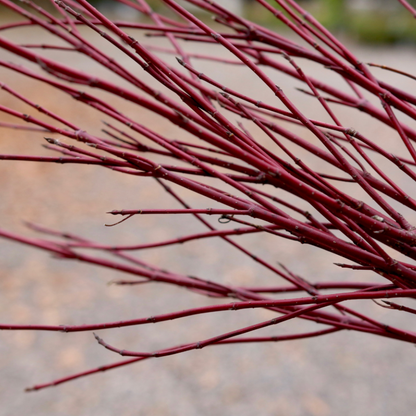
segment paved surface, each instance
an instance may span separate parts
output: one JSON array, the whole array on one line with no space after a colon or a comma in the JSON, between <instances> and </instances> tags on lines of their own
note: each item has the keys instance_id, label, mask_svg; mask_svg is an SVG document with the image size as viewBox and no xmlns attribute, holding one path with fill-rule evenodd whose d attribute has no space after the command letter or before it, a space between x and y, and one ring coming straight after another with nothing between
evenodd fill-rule
<instances>
[{"instance_id":1,"label":"paved surface","mask_svg":"<svg viewBox=\"0 0 416 416\"><path fill-rule=\"evenodd\" d=\"M361 334L346 332L314 339L275 344L214 347L177 356L148 361L34 393L24 393L23 388L97 366L117 361L119 357L97 345L91 333L72 334L29 332L0 332L0 415L120 415L285 415L298 416L355 415L375 416L407 414L415 408L414 380L416 357L414 346ZM22 219L112 243L151 241L201 230L198 224L184 218L173 221L158 217L135 218L112 228L103 227L109 219L105 212L113 209L161 207L171 202L151 181L142 181L97 168L1 162L0 167L1 186L0 213L2 227L31 235L21 224ZM119 273L66 261L57 261L45 253L2 240L0 244L0 322L12 323L77 324L122 320L208 304L214 301L170 287L145 285L136 288L108 286L107 282L123 276ZM235 284L280 284L279 280L232 249L213 241L142 253L143 259L185 273ZM187 319L155 325L100 332L101 337L120 348L148 350L201 339L268 318L270 314L264 310L212 315L208 317ZM297 273L313 281L334 279L360 280L362 275L339 270L332 264L337 258L306 246L299 246L266 237L251 236L240 240L272 262L280 261ZM23 79L1 70L1 80L31 96L42 105L51 107L90 131L98 133L100 116L62 97L55 97L48 88L32 87ZM370 60L406 69L416 68L411 49L393 49L355 48L364 61ZM42 135L5 131L1 133L0 149L2 153L41 153ZM392 133L366 119L361 120L345 111L353 124L389 147ZM384 321L414 328L414 321L399 314L391 314L368 301L359 307ZM243 85L261 94L260 88L251 83L249 74L237 69L232 73L216 74L228 85ZM301 322L263 332L277 334L319 328ZM413 92L416 88L411 80L385 73L386 78ZM316 105L298 95L308 114L318 117L320 113ZM179 131L154 119L160 131L180 137ZM288 80L276 74L276 80L290 94L296 94ZM2 92L0 99L1 104L24 107ZM148 113L141 111L136 117L153 123ZM201 202L185 192L187 199L196 204ZM208 72L212 66L204 62L203 70ZM120 101L122 112L130 109ZM319 69L306 65L310 73ZM210 206L205 200L200 206Z\"/></svg>"}]
</instances>

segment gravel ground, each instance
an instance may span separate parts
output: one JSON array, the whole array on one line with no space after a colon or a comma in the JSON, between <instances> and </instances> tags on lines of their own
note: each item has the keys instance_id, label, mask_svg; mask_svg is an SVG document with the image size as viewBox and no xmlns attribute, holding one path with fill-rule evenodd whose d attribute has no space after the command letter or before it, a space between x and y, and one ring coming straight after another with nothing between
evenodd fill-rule
<instances>
[{"instance_id":1,"label":"gravel ground","mask_svg":"<svg viewBox=\"0 0 416 416\"><path fill-rule=\"evenodd\" d=\"M70 334L38 332L5 332L0 332L0 415L129 415L285 415L298 416L355 415L378 416L410 413L416 406L413 381L416 367L414 346L358 333L344 332L319 338L274 344L214 347L175 356L152 360L82 379L34 393L23 393L25 387L119 360L117 356L97 345L91 333ZM184 218L174 219L155 217L135 218L110 229L103 226L109 219L105 212L113 209L162 207L170 203L168 197L151 182L88 166L47 165L2 162L0 166L1 187L0 214L2 227L30 235L20 221L32 221L58 230L69 231L101 241L124 243L158 240L201 230L197 224ZM199 295L160 285L144 285L134 288L107 285L112 279L121 278L123 274L73 262L59 261L42 252L0 240L0 316L3 323L77 324L124 320L213 303ZM159 250L150 250L143 254L143 259L179 272L237 285L280 284L275 277L221 242L213 241ZM191 318L155 325L107 331L99 334L110 343L125 349L148 350L201 339L271 317L268 311L250 311ZM336 272L338 280L361 280L361 276L332 266L338 258L310 247L295 245L265 236L254 236L242 238L245 245L272 262L281 261L293 271L313 281L331 280ZM79 124L85 130L98 133L97 114L38 85L34 87L26 80L1 69L0 79ZM410 48L367 48L351 45L363 61L372 61L404 69L415 68L416 60ZM42 135L3 130L0 137L0 153L41 154ZM375 138L387 148L396 147L391 141L393 133L367 118L360 119L348 111L342 114L359 130ZM237 68L232 72L217 72L216 76L228 85L243 85L260 97L268 92L252 82L250 74ZM314 102L293 91L294 83L276 74L277 80L310 117L320 117L322 113ZM409 318L383 310L369 301L358 306L380 320L413 328ZM179 135L179 130L161 122L146 110L134 116L156 126L159 132ZM316 324L299 323L275 328L267 333L280 334L317 328ZM410 79L386 73L383 78L413 93L415 86ZM305 62L303 68L309 73L333 79L334 75ZM4 93L0 94L0 103L24 109L21 105ZM80 61L79 65L104 76L105 71ZM126 113L132 110L121 100L117 105ZM188 201L198 205L199 200L185 192ZM203 62L203 71L209 73L213 65Z\"/></svg>"}]
</instances>

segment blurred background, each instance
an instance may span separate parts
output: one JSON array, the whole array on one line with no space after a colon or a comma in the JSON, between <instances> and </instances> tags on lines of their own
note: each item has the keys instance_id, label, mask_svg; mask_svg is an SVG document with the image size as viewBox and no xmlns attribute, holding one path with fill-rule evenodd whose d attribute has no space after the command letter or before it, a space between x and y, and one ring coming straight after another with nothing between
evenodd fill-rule
<instances>
[{"instance_id":1,"label":"blurred background","mask_svg":"<svg viewBox=\"0 0 416 416\"><path fill-rule=\"evenodd\" d=\"M157 360L151 360L32 393L23 393L24 388L123 359L97 345L91 333L70 334L24 331L4 332L0 333L0 416L42 415L152 415L183 416L204 415L321 416L340 415L375 416L411 414L416 406L414 390L416 367L416 351L413 345L346 331L320 338L273 344L214 347ZM127 208L158 208L170 199L152 183L91 166L44 165L36 163L0 162L1 188L0 213L1 227L29 235L22 221L32 221L57 230L68 231L103 242L133 243L165 239L191 232L193 225L186 218L135 218L112 228L103 227L109 220L106 210ZM114 271L55 259L46 253L0 239L0 317L2 323L82 324L131 319L214 303L197 294L162 285L142 285L138 287L118 287L107 283L126 276ZM413 17L394 0L356 1L302 1L303 6L340 37L359 58L411 72L416 68L415 44L416 24ZM193 244L145 252L144 260L182 272L214 280L244 285L270 284L275 277L220 241ZM268 311L250 311L191 318L161 324L99 332L105 340L121 348L148 350L201 339L270 318ZM360 280L361 275L332 266L339 258L311 247L279 241L264 235L242 239L246 246L274 263L281 260L292 271L313 281L338 280ZM0 69L0 80L48 108L66 116L93 133L100 133L102 117L91 109L7 70ZM42 154L43 135L2 128L0 132L0 153L19 154ZM222 0L221 4L278 31L286 30L253 1ZM387 147L394 148L391 132L367 116L360 120L355 112L344 112L353 125ZM368 301L361 309L384 322L414 329L414 319L381 308ZM320 116L316 103L293 89L297 84L289 78L276 74L276 81L298 100L312 119ZM261 96L250 74L233 67L233 71L216 73L227 86L244 86ZM127 102L114 100L121 110L155 125L162 134L179 135L174 128L143 109L134 114ZM114 2L99 2L100 9L118 19L133 20L143 19L129 9ZM374 67L374 72L384 80L414 94L416 90L413 80ZM47 33L38 30L3 33L19 43L48 42ZM275 335L318 329L316 325L302 322L272 328ZM335 76L317 65L302 61L304 71L317 78ZM33 114L31 110L1 91L0 103ZM73 63L99 76L108 76L107 72L88 60ZM0 23L17 18L0 9ZM67 56L50 50L47 56L64 60ZM215 73L215 66L204 61L204 71ZM150 1L155 9L161 8L160 1ZM185 193L187 200L194 204L193 196ZM1 51L2 59L14 59ZM186 45L198 51L199 45Z\"/></svg>"},{"instance_id":2,"label":"blurred background","mask_svg":"<svg viewBox=\"0 0 416 416\"><path fill-rule=\"evenodd\" d=\"M299 0L299 4L308 11L326 27L338 35L342 35L359 42L381 44L410 43L416 41L416 29L414 23L414 18L397 0ZM221 0L221 5L237 13L269 27L279 27L283 30L287 30L276 19L254 0ZM120 18L133 19L140 19L141 16L122 4L109 0L90 0L90 3L94 4ZM148 2L154 10L159 11L169 12L160 0L150 0ZM37 3L51 10L47 0L38 0ZM200 18L205 16L196 6L194 10ZM409 5L416 6L416 0L408 0ZM266 0L272 5L277 4L272 0Z\"/></svg>"}]
</instances>

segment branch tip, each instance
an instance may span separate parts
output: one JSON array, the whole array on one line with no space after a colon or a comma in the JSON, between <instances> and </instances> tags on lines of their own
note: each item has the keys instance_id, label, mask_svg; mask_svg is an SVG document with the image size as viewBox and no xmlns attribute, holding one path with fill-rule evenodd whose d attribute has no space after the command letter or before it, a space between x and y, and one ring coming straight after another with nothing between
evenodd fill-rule
<instances>
[{"instance_id":1,"label":"branch tip","mask_svg":"<svg viewBox=\"0 0 416 416\"><path fill-rule=\"evenodd\" d=\"M135 214L131 214L129 215L125 218L124 218L121 220L113 224L105 224L106 227L112 227L121 223L127 220L133 216ZM113 215L115 215L114 213Z\"/></svg>"},{"instance_id":2,"label":"branch tip","mask_svg":"<svg viewBox=\"0 0 416 416\"><path fill-rule=\"evenodd\" d=\"M374 299L372 299L373 302L379 306L387 309L395 309L391 306L390 302L382 300L381 301L381 302L378 301ZM384 303L381 303L382 302Z\"/></svg>"},{"instance_id":3,"label":"branch tip","mask_svg":"<svg viewBox=\"0 0 416 416\"><path fill-rule=\"evenodd\" d=\"M45 137L44 138L47 142L51 144L60 145L61 143L60 144L59 140L51 138Z\"/></svg>"}]
</instances>

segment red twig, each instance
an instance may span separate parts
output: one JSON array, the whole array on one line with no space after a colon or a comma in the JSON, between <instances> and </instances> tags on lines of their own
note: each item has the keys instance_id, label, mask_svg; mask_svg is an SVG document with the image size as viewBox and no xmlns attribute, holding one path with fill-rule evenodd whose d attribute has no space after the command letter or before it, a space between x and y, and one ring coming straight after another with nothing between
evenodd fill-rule
<instances>
[{"instance_id":1,"label":"red twig","mask_svg":"<svg viewBox=\"0 0 416 416\"><path fill-rule=\"evenodd\" d=\"M391 298L416 298L416 234L410 216L404 216L400 210L416 211L416 201L394 179L383 163L405 173L409 181L416 182L412 167L416 165L416 131L406 124L400 114L416 120L416 97L378 78L346 47L293 0L277 0L280 10L263 0L256 0L302 39L307 47L227 11L220 3L190 0L193 5L211 12L223 29L213 28L173 0L164 0L176 17L166 17L152 10L144 0L120 2L151 18L151 24L111 21L86 0L56 1L57 16L28 1L25 9L8 0L0 3L26 19L20 22L0 26L1 32L36 26L48 32L52 39L41 43L34 39L22 46L0 35L0 48L38 67L38 72L12 62L0 61L1 67L58 91L97 111L107 127L95 136L63 109L53 110L35 102L29 93L1 82L2 92L39 115L26 114L6 103L0 104L0 112L28 124L0 121L0 127L35 133L55 133L45 147L61 156L1 154L0 159L27 162L98 165L124 174L154 178L174 203L153 208L112 210L107 213L126 217L118 224L135 215L169 215L188 214L206 229L159 241L112 245L30 224L30 229L47 235L44 239L30 238L0 229L0 236L50 252L58 257L125 272L136 280L118 279L112 283L128 285L156 282L172 285L212 298L224 299L228 302L132 320L80 325L0 324L2 330L89 331L159 322L210 313L263 307L279 316L272 319L189 344L170 347L151 352L124 351L109 345L97 336L98 342L111 351L136 358L83 372L28 389L37 390L153 357L165 356L213 345L255 342L272 342L318 336L346 329L414 343L416 334L386 325L351 308L350 302ZM252 287L221 283L164 269L127 253L218 238L290 285L275 283ZM281 264L277 266L243 245L245 235L258 234L308 244L336 254L351 263L335 263L343 269L371 271L387 280L384 284L306 280ZM343 124L344 107L360 110L394 132L405 153L391 154L376 140ZM201 73L193 59L209 60L211 65L244 67L268 90L263 101L247 93L243 85L228 88L213 70ZM269 70L286 74L304 85L305 97L321 105L325 119L311 119L274 80ZM327 325L321 330L284 336L240 337L246 333L294 319L304 319ZM333 71L351 91L348 95L338 86L311 77L300 65L304 58ZM116 75L115 81L78 69L72 59L78 53ZM160 119L167 120L186 133L186 138L171 131L162 132L137 113L143 107ZM112 55L112 49L100 48L78 29L81 25L96 33L131 63L131 67ZM154 37L167 39L170 47L147 45L129 34L132 29ZM190 53L182 40L208 45L228 53ZM55 49L72 55L69 61L55 61L41 53ZM205 202L190 204L181 194L182 188L192 192ZM414 314L414 310L383 299L382 306ZM275 299L268 295L301 292L298 298ZM118 102L122 97L134 111L122 112ZM411 77L407 72L378 64L369 64ZM312 136L311 140L292 130L301 126ZM219 216L218 228L206 220L209 215ZM178 55L177 63L162 58L164 53ZM398 0L415 16L415 10L404 0ZM381 106L368 102L370 95L379 99ZM365 202L354 196L363 190ZM143 78L137 71L147 72Z\"/></svg>"}]
</instances>

